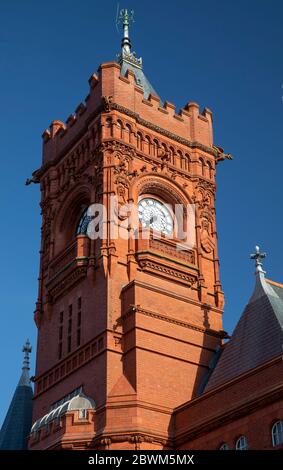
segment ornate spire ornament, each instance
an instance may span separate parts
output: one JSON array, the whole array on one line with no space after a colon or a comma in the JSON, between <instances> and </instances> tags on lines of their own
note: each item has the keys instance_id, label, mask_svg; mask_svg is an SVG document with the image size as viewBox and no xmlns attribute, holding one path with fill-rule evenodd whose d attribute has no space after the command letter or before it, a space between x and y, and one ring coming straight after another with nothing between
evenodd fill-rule
<instances>
[{"instance_id":1,"label":"ornate spire ornament","mask_svg":"<svg viewBox=\"0 0 283 470\"><path fill-rule=\"evenodd\" d=\"M134 11L132 10L130 11L126 9L121 9L117 16L116 25L122 25L123 31L123 36L121 46L122 51L118 56L118 60L120 64L124 61L126 61L139 67L142 67L142 58L137 58L135 52L131 52L131 42L129 36L129 25L134 22Z\"/></svg>"},{"instance_id":2,"label":"ornate spire ornament","mask_svg":"<svg viewBox=\"0 0 283 470\"><path fill-rule=\"evenodd\" d=\"M28 338L24 346L23 347L22 352L24 352L24 356L23 367L22 369L28 370L30 369L29 364L29 355L32 351L32 348L30 344L29 340Z\"/></svg>"},{"instance_id":3,"label":"ornate spire ornament","mask_svg":"<svg viewBox=\"0 0 283 470\"><path fill-rule=\"evenodd\" d=\"M30 367L30 360L29 356L32 351L32 348L28 339L27 340L23 347L22 351L24 354L24 358L23 362L22 373L19 383L19 385L29 385L30 383L29 373Z\"/></svg>"},{"instance_id":4,"label":"ornate spire ornament","mask_svg":"<svg viewBox=\"0 0 283 470\"><path fill-rule=\"evenodd\" d=\"M261 260L265 258L268 255L265 253L261 253L260 250L259 246L255 246L255 253L250 255L250 259L254 259L256 268L255 274L261 273L266 274L262 267L262 263Z\"/></svg>"}]
</instances>

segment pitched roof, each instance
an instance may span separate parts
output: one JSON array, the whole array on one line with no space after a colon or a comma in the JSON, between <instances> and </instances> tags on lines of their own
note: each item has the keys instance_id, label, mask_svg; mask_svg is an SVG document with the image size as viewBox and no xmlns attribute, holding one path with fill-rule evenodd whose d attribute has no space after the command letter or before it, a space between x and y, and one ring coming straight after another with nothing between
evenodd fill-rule
<instances>
[{"instance_id":1,"label":"pitched roof","mask_svg":"<svg viewBox=\"0 0 283 470\"><path fill-rule=\"evenodd\" d=\"M266 279L263 271L259 270L256 274L256 282L254 291L239 320L232 335L231 340L226 344L218 362L211 376L205 389L207 391L232 379L254 368L275 357L283 352L283 285Z\"/></svg>"},{"instance_id":2,"label":"pitched roof","mask_svg":"<svg viewBox=\"0 0 283 470\"><path fill-rule=\"evenodd\" d=\"M141 67L127 60L122 60L120 66L121 64L121 76L125 76L128 70L132 71L133 72L135 76L136 84L142 88L143 90L145 100L149 98L149 95L153 95L158 96L158 95L153 87L146 77Z\"/></svg>"},{"instance_id":3,"label":"pitched roof","mask_svg":"<svg viewBox=\"0 0 283 470\"><path fill-rule=\"evenodd\" d=\"M122 50L118 57L118 61L121 67L121 75L125 76L129 70L134 73L137 86L141 87L143 90L144 98L148 99L150 95L158 96L154 89L146 77L142 69L142 58L136 57L136 53L131 51L131 42L129 36L129 26L132 21L133 23L133 12L126 9L122 9L117 17L117 23L122 23L123 27L123 37L121 45Z\"/></svg>"},{"instance_id":4,"label":"pitched roof","mask_svg":"<svg viewBox=\"0 0 283 470\"><path fill-rule=\"evenodd\" d=\"M29 368L28 355L31 350L28 341L23 349L25 356L24 363L21 376L15 391L10 405L0 432L0 450L22 450L27 448L27 438L30 432L32 416L32 404L33 392L29 376Z\"/></svg>"}]
</instances>

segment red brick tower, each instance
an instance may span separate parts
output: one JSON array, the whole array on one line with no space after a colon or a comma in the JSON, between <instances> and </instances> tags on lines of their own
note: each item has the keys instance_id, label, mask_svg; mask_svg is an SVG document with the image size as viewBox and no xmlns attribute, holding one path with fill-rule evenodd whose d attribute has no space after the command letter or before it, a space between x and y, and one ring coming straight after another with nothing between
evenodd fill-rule
<instances>
[{"instance_id":1,"label":"red brick tower","mask_svg":"<svg viewBox=\"0 0 283 470\"><path fill-rule=\"evenodd\" d=\"M220 148L213 145L211 111L207 108L201 113L196 103L189 103L177 113L173 104L161 101L144 75L141 62L131 51L128 29L130 15L124 9L121 13L124 29L121 54L118 62L103 63L89 81L90 93L64 123L57 120L43 133L43 162L41 168L34 172L32 181L40 183L43 222L38 301L34 317L38 328L38 339L32 431L29 444L31 449L63 448L132 449L167 448L171 446L173 409L197 395L215 349L221 344L224 334L222 330L223 295L219 277L214 201L215 195L215 166L217 161L227 157ZM116 238L111 231L112 214L108 213L101 222L106 238L90 239L87 234L89 217L85 211L89 205L101 202L107 209L113 196L117 196L119 209L126 203L139 204L140 226L147 225L148 239L125 237L133 230L125 210L120 210L116 225L125 227ZM175 203L185 207L182 223L175 212ZM179 240L181 224L188 227L188 236ZM163 204L172 204L172 214L166 213Z\"/></svg>"}]
</instances>

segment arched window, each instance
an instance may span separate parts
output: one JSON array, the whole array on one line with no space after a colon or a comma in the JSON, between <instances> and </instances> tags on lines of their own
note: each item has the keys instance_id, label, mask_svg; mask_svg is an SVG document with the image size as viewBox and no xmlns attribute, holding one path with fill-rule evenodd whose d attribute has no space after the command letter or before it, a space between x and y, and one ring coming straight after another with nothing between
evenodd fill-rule
<instances>
[{"instance_id":1,"label":"arched window","mask_svg":"<svg viewBox=\"0 0 283 470\"><path fill-rule=\"evenodd\" d=\"M105 133L107 137L112 136L112 120L111 118L107 118L105 124Z\"/></svg>"},{"instance_id":2,"label":"arched window","mask_svg":"<svg viewBox=\"0 0 283 470\"><path fill-rule=\"evenodd\" d=\"M139 131L137 134L137 146L138 150L142 150L142 135Z\"/></svg>"},{"instance_id":3,"label":"arched window","mask_svg":"<svg viewBox=\"0 0 283 470\"><path fill-rule=\"evenodd\" d=\"M184 169L188 171L192 170L191 169L191 162L190 155L186 153L185 156L185 167Z\"/></svg>"},{"instance_id":4,"label":"arched window","mask_svg":"<svg viewBox=\"0 0 283 470\"><path fill-rule=\"evenodd\" d=\"M283 421L278 421L273 425L272 430L272 441L273 447L278 446L283 444Z\"/></svg>"},{"instance_id":5,"label":"arched window","mask_svg":"<svg viewBox=\"0 0 283 470\"><path fill-rule=\"evenodd\" d=\"M223 443L219 448L219 450L229 450L229 445L227 443Z\"/></svg>"},{"instance_id":6,"label":"arched window","mask_svg":"<svg viewBox=\"0 0 283 470\"><path fill-rule=\"evenodd\" d=\"M248 442L246 436L242 436L238 438L236 442L236 450L248 450Z\"/></svg>"},{"instance_id":7,"label":"arched window","mask_svg":"<svg viewBox=\"0 0 283 470\"><path fill-rule=\"evenodd\" d=\"M123 130L122 127L123 129L122 122L119 120L117 120L117 134L118 138L121 138L121 140L123 135L122 134Z\"/></svg>"},{"instance_id":8,"label":"arched window","mask_svg":"<svg viewBox=\"0 0 283 470\"><path fill-rule=\"evenodd\" d=\"M153 156L156 157L158 156L158 142L155 138L153 141Z\"/></svg>"},{"instance_id":9,"label":"arched window","mask_svg":"<svg viewBox=\"0 0 283 470\"><path fill-rule=\"evenodd\" d=\"M209 174L209 178L212 179L213 177L213 167L211 162L209 160L207 163Z\"/></svg>"},{"instance_id":10,"label":"arched window","mask_svg":"<svg viewBox=\"0 0 283 470\"><path fill-rule=\"evenodd\" d=\"M147 136L146 135L144 142L144 152L150 155L150 138Z\"/></svg>"},{"instance_id":11,"label":"arched window","mask_svg":"<svg viewBox=\"0 0 283 470\"><path fill-rule=\"evenodd\" d=\"M204 176L205 170L205 163L203 158L201 156L199 159L201 175Z\"/></svg>"},{"instance_id":12,"label":"arched window","mask_svg":"<svg viewBox=\"0 0 283 470\"><path fill-rule=\"evenodd\" d=\"M124 134L124 140L128 143L130 143L131 139L131 126L128 124L125 125Z\"/></svg>"},{"instance_id":13,"label":"arched window","mask_svg":"<svg viewBox=\"0 0 283 470\"><path fill-rule=\"evenodd\" d=\"M79 235L86 235L87 233L88 226L90 222L93 218L92 216L88 215L88 207L83 213L81 217L78 225L76 234Z\"/></svg>"},{"instance_id":14,"label":"arched window","mask_svg":"<svg viewBox=\"0 0 283 470\"><path fill-rule=\"evenodd\" d=\"M179 166L181 168L183 164L182 162L184 158L182 153L181 150L178 150L177 153L177 166ZM176 162L175 163L176 165Z\"/></svg>"}]
</instances>

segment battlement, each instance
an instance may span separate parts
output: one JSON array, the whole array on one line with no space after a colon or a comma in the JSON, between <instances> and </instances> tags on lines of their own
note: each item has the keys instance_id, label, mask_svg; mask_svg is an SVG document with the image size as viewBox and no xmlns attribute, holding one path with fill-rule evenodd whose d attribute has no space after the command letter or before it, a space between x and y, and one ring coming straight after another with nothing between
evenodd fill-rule
<instances>
[{"instance_id":1,"label":"battlement","mask_svg":"<svg viewBox=\"0 0 283 470\"><path fill-rule=\"evenodd\" d=\"M212 113L207 107L201 112L197 103L190 102L177 112L175 105L165 100L163 104L158 96L151 94L145 100L143 88L137 84L135 75L131 70L127 71L126 75L122 76L119 64L115 62L110 62L99 65L98 75L94 74L89 79L90 90L84 101L78 105L74 113L67 118L65 123L59 120L52 121L49 128L43 132L43 164L50 162L67 152L82 134L88 131L90 125L101 112L109 112L113 103L123 108L160 128L188 141L195 142L207 147L213 147Z\"/></svg>"}]
</instances>

